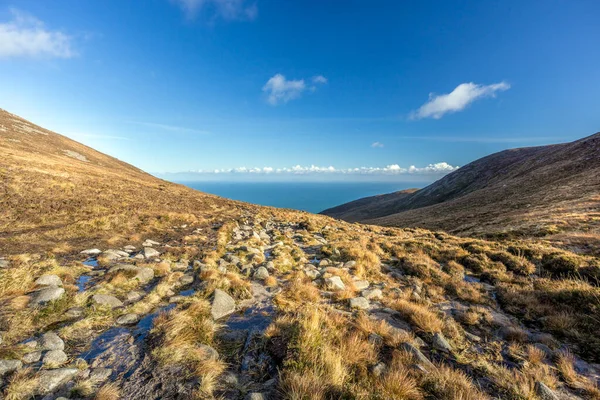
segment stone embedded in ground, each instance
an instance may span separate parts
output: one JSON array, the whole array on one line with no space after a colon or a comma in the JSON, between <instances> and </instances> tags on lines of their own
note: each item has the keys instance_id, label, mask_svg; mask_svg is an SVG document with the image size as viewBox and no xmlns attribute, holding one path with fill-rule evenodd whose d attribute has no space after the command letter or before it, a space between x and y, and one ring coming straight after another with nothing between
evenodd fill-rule
<instances>
[{"instance_id":1,"label":"stone embedded in ground","mask_svg":"<svg viewBox=\"0 0 600 400\"><path fill-rule=\"evenodd\" d=\"M337 291L341 291L345 289L345 286L343 282L339 276L331 276L333 277L326 278L325 281L326 287L330 290Z\"/></svg>"},{"instance_id":2,"label":"stone embedded in ground","mask_svg":"<svg viewBox=\"0 0 600 400\"><path fill-rule=\"evenodd\" d=\"M43 286L62 286L63 284L61 278L56 275L52 274L47 274L49 275L43 275L38 278L35 282L36 285Z\"/></svg>"},{"instance_id":3,"label":"stone embedded in ground","mask_svg":"<svg viewBox=\"0 0 600 400\"><path fill-rule=\"evenodd\" d=\"M252 392L247 394L244 400L266 400L267 398L263 393L257 392Z\"/></svg>"},{"instance_id":4,"label":"stone embedded in ground","mask_svg":"<svg viewBox=\"0 0 600 400\"><path fill-rule=\"evenodd\" d=\"M60 299L65 292L64 288L56 286L49 286L38 290L30 294L31 296L30 306L42 306L47 304L53 301Z\"/></svg>"},{"instance_id":5,"label":"stone embedded in ground","mask_svg":"<svg viewBox=\"0 0 600 400\"><path fill-rule=\"evenodd\" d=\"M0 377L1 377L6 374L17 370L21 368L23 363L19 360L0 360Z\"/></svg>"},{"instance_id":6,"label":"stone embedded in ground","mask_svg":"<svg viewBox=\"0 0 600 400\"><path fill-rule=\"evenodd\" d=\"M62 350L53 350L46 352L43 358L43 364L46 366L56 366L64 364L68 359L66 353Z\"/></svg>"},{"instance_id":7,"label":"stone embedded in ground","mask_svg":"<svg viewBox=\"0 0 600 400\"><path fill-rule=\"evenodd\" d=\"M442 334L438 332L434 334L432 341L433 347L438 350L443 352L450 353L452 352L452 348L451 346Z\"/></svg>"},{"instance_id":8,"label":"stone embedded in ground","mask_svg":"<svg viewBox=\"0 0 600 400\"><path fill-rule=\"evenodd\" d=\"M146 267L139 267L134 265L128 264L118 264L109 269L109 273L123 272L132 274L134 279L138 280L142 283L147 283L154 278L154 273L153 269Z\"/></svg>"},{"instance_id":9,"label":"stone embedded in ground","mask_svg":"<svg viewBox=\"0 0 600 400\"><path fill-rule=\"evenodd\" d=\"M193 274L184 274L179 280L179 284L183 286L189 285L193 283L194 282L194 278Z\"/></svg>"},{"instance_id":10,"label":"stone embedded in ground","mask_svg":"<svg viewBox=\"0 0 600 400\"><path fill-rule=\"evenodd\" d=\"M478 336L467 331L465 331L464 334L466 338L474 342L480 342L481 340L482 339Z\"/></svg>"},{"instance_id":11,"label":"stone embedded in ground","mask_svg":"<svg viewBox=\"0 0 600 400\"><path fill-rule=\"evenodd\" d=\"M54 332L47 332L40 338L39 345L42 350L64 350L65 345L63 340Z\"/></svg>"},{"instance_id":12,"label":"stone embedded in ground","mask_svg":"<svg viewBox=\"0 0 600 400\"><path fill-rule=\"evenodd\" d=\"M91 381L96 382L102 382L106 380L110 377L112 373L112 369L108 368L93 368L90 373L89 378Z\"/></svg>"},{"instance_id":13,"label":"stone embedded in ground","mask_svg":"<svg viewBox=\"0 0 600 400\"><path fill-rule=\"evenodd\" d=\"M400 349L401 349L414 356L418 362L422 364L424 366L433 369L435 368L434 364L417 348L412 345L412 344L404 342L406 343L400 343Z\"/></svg>"},{"instance_id":14,"label":"stone embedded in ground","mask_svg":"<svg viewBox=\"0 0 600 400\"><path fill-rule=\"evenodd\" d=\"M92 296L92 302L97 305L101 306L105 306L113 308L119 307L123 306L123 303L117 298L115 296L103 294L97 294Z\"/></svg>"},{"instance_id":15,"label":"stone embedded in ground","mask_svg":"<svg viewBox=\"0 0 600 400\"><path fill-rule=\"evenodd\" d=\"M225 292L219 289L215 289L211 303L211 314L213 319L217 320L221 318L231 314L235 312L236 306L235 300L231 296Z\"/></svg>"},{"instance_id":16,"label":"stone embedded in ground","mask_svg":"<svg viewBox=\"0 0 600 400\"><path fill-rule=\"evenodd\" d=\"M344 264L344 268L352 268L356 266L356 261L352 260L350 261L349 261Z\"/></svg>"},{"instance_id":17,"label":"stone embedded in ground","mask_svg":"<svg viewBox=\"0 0 600 400\"><path fill-rule=\"evenodd\" d=\"M269 273L267 269L264 267L258 267L253 276L255 280L256 279L259 280L263 280L269 277Z\"/></svg>"},{"instance_id":18,"label":"stone embedded in ground","mask_svg":"<svg viewBox=\"0 0 600 400\"><path fill-rule=\"evenodd\" d=\"M382 299L383 295L382 291L380 289L376 288L374 289L367 289L362 291L361 293L362 297L363 297L369 300L378 300Z\"/></svg>"},{"instance_id":19,"label":"stone embedded in ground","mask_svg":"<svg viewBox=\"0 0 600 400\"><path fill-rule=\"evenodd\" d=\"M7 260L3 258L0 258L0 269L5 269L10 267L10 262Z\"/></svg>"},{"instance_id":20,"label":"stone embedded in ground","mask_svg":"<svg viewBox=\"0 0 600 400\"><path fill-rule=\"evenodd\" d=\"M275 269L275 265L273 261L269 261L267 262L265 267L266 267L268 271L274 271Z\"/></svg>"},{"instance_id":21,"label":"stone embedded in ground","mask_svg":"<svg viewBox=\"0 0 600 400\"><path fill-rule=\"evenodd\" d=\"M318 271L315 269L307 269L304 271L306 275L307 276L312 280L313 280L317 279L320 275L319 271Z\"/></svg>"},{"instance_id":22,"label":"stone embedded in ground","mask_svg":"<svg viewBox=\"0 0 600 400\"><path fill-rule=\"evenodd\" d=\"M382 362L380 362L374 365L370 368L370 372L376 377L380 377L381 376L385 373L386 367L386 365Z\"/></svg>"},{"instance_id":23,"label":"stone embedded in ground","mask_svg":"<svg viewBox=\"0 0 600 400\"><path fill-rule=\"evenodd\" d=\"M146 239L142 245L144 247L151 247L155 245L157 246L161 244L160 243L150 239Z\"/></svg>"},{"instance_id":24,"label":"stone embedded in ground","mask_svg":"<svg viewBox=\"0 0 600 400\"><path fill-rule=\"evenodd\" d=\"M138 322L140 318L138 314L133 313L130 313L119 316L116 320L117 325L130 325L134 324Z\"/></svg>"},{"instance_id":25,"label":"stone embedded in ground","mask_svg":"<svg viewBox=\"0 0 600 400\"><path fill-rule=\"evenodd\" d=\"M368 288L370 284L369 281L365 280L357 280L353 282L354 285L357 290L364 290Z\"/></svg>"},{"instance_id":26,"label":"stone embedded in ground","mask_svg":"<svg viewBox=\"0 0 600 400\"><path fill-rule=\"evenodd\" d=\"M139 301L143 296L142 294L136 291L131 291L126 294L126 301L130 303Z\"/></svg>"},{"instance_id":27,"label":"stone embedded in ground","mask_svg":"<svg viewBox=\"0 0 600 400\"><path fill-rule=\"evenodd\" d=\"M149 247L144 247L144 249L142 251L143 256L147 259L151 258L155 258L160 256L160 252L153 248Z\"/></svg>"},{"instance_id":28,"label":"stone embedded in ground","mask_svg":"<svg viewBox=\"0 0 600 400\"><path fill-rule=\"evenodd\" d=\"M536 392L540 398L542 400L559 400L559 398L554 391L547 386L547 385L542 382L536 382L535 384L535 388Z\"/></svg>"},{"instance_id":29,"label":"stone embedded in ground","mask_svg":"<svg viewBox=\"0 0 600 400\"><path fill-rule=\"evenodd\" d=\"M28 364L32 363L37 362L41 359L42 355L42 351L34 351L23 355L22 360L24 363Z\"/></svg>"},{"instance_id":30,"label":"stone embedded in ground","mask_svg":"<svg viewBox=\"0 0 600 400\"><path fill-rule=\"evenodd\" d=\"M102 253L102 257L110 261L112 261L127 257L129 257L129 253L119 250L118 250L111 249L107 250Z\"/></svg>"},{"instance_id":31,"label":"stone embedded in ground","mask_svg":"<svg viewBox=\"0 0 600 400\"><path fill-rule=\"evenodd\" d=\"M84 315L85 309L82 307L73 307L69 309L63 314L64 318L69 319L74 319L82 317Z\"/></svg>"},{"instance_id":32,"label":"stone embedded in ground","mask_svg":"<svg viewBox=\"0 0 600 400\"><path fill-rule=\"evenodd\" d=\"M80 254L91 256L96 256L102 253L102 251L96 248L92 249L89 249L81 251Z\"/></svg>"},{"instance_id":33,"label":"stone embedded in ground","mask_svg":"<svg viewBox=\"0 0 600 400\"><path fill-rule=\"evenodd\" d=\"M350 302L350 308L355 309L368 309L370 306L369 301L363 297L356 297L358 298L354 298L350 299L349 304Z\"/></svg>"},{"instance_id":34,"label":"stone embedded in ground","mask_svg":"<svg viewBox=\"0 0 600 400\"><path fill-rule=\"evenodd\" d=\"M331 265L331 261L328 259L323 259L319 261L319 266L322 267L326 267L330 265Z\"/></svg>"},{"instance_id":35,"label":"stone embedded in ground","mask_svg":"<svg viewBox=\"0 0 600 400\"><path fill-rule=\"evenodd\" d=\"M176 262L171 265L171 270L176 271L184 271L188 269L188 264L185 262Z\"/></svg>"},{"instance_id":36,"label":"stone embedded in ground","mask_svg":"<svg viewBox=\"0 0 600 400\"><path fill-rule=\"evenodd\" d=\"M44 395L49 394L76 375L79 371L78 369L70 368L59 368L61 369L44 370L39 373L38 379L38 383L36 393L39 395Z\"/></svg>"}]
</instances>

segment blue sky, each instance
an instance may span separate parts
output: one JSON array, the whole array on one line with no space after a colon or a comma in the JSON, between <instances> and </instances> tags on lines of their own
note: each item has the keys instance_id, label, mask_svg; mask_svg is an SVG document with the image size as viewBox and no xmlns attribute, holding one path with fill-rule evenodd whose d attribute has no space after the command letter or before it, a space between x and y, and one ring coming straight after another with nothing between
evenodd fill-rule
<instances>
[{"instance_id":1,"label":"blue sky","mask_svg":"<svg viewBox=\"0 0 600 400\"><path fill-rule=\"evenodd\" d=\"M598 1L410 1L149 0L142 2L114 0L0 1L0 107L151 172L203 171L210 179L286 177L317 175L322 179L405 179L409 176L442 174L480 157L502 149L574 140L600 131L600 30Z\"/></svg>"}]
</instances>

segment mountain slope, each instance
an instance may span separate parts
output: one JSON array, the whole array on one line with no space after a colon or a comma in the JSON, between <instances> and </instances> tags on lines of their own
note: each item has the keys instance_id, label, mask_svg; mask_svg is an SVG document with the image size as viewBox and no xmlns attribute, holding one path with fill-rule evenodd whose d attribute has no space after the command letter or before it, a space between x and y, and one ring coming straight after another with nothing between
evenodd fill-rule
<instances>
[{"instance_id":1,"label":"mountain slope","mask_svg":"<svg viewBox=\"0 0 600 400\"><path fill-rule=\"evenodd\" d=\"M444 177L431 185L408 196L399 196L391 205L387 196L377 196L323 211L323 214L351 221L357 221L390 226L424 227L430 229L440 229L463 235L544 235L552 233L560 240L567 232L572 239L581 234L595 236L598 232L598 219L600 215L600 133L571 143L507 150L477 160Z\"/></svg>"}]
</instances>

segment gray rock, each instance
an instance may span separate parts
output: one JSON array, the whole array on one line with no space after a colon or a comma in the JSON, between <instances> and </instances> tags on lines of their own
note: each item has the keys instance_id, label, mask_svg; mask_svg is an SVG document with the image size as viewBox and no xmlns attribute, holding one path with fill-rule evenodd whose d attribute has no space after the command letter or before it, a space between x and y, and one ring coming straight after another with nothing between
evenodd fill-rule
<instances>
[{"instance_id":1,"label":"gray rock","mask_svg":"<svg viewBox=\"0 0 600 400\"><path fill-rule=\"evenodd\" d=\"M22 358L22 361L27 364L34 363L40 361L42 355L42 351L36 351L25 354Z\"/></svg>"},{"instance_id":2,"label":"gray rock","mask_svg":"<svg viewBox=\"0 0 600 400\"><path fill-rule=\"evenodd\" d=\"M542 382L536 382L535 384L535 388L536 392L540 398L542 400L559 400L559 398L556 394L555 392Z\"/></svg>"},{"instance_id":3,"label":"gray rock","mask_svg":"<svg viewBox=\"0 0 600 400\"><path fill-rule=\"evenodd\" d=\"M344 268L354 268L356 265L356 261L352 260L350 261L349 261L344 264Z\"/></svg>"},{"instance_id":4,"label":"gray rock","mask_svg":"<svg viewBox=\"0 0 600 400\"><path fill-rule=\"evenodd\" d=\"M142 251L143 256L147 259L152 258L156 258L160 256L160 252L150 247L144 247L144 248Z\"/></svg>"},{"instance_id":5,"label":"gray rock","mask_svg":"<svg viewBox=\"0 0 600 400\"><path fill-rule=\"evenodd\" d=\"M194 276L191 274L185 274L179 279L179 283L183 286L189 285L193 283L194 281Z\"/></svg>"},{"instance_id":6,"label":"gray rock","mask_svg":"<svg viewBox=\"0 0 600 400\"><path fill-rule=\"evenodd\" d=\"M368 337L368 342L376 346L380 346L384 344L384 338L381 336L375 333L370 333Z\"/></svg>"},{"instance_id":7,"label":"gray rock","mask_svg":"<svg viewBox=\"0 0 600 400\"><path fill-rule=\"evenodd\" d=\"M354 298L350 299L349 304L350 304L350 308L355 309L363 309L361 310L368 309L370 306L369 302L366 298L362 297L356 297L358 298Z\"/></svg>"},{"instance_id":8,"label":"gray rock","mask_svg":"<svg viewBox=\"0 0 600 400\"><path fill-rule=\"evenodd\" d=\"M0 377L4 376L6 374L17 370L21 368L23 363L19 360L0 360Z\"/></svg>"},{"instance_id":9,"label":"gray rock","mask_svg":"<svg viewBox=\"0 0 600 400\"><path fill-rule=\"evenodd\" d=\"M116 320L117 325L130 325L134 324L138 322L140 318L138 314L133 313L130 313L119 316Z\"/></svg>"},{"instance_id":10,"label":"gray rock","mask_svg":"<svg viewBox=\"0 0 600 400\"><path fill-rule=\"evenodd\" d=\"M129 303L133 303L139 301L143 296L142 294L136 291L131 291L126 294L126 301Z\"/></svg>"},{"instance_id":11,"label":"gray rock","mask_svg":"<svg viewBox=\"0 0 600 400\"><path fill-rule=\"evenodd\" d=\"M464 334L466 338L474 342L480 342L481 340L482 339L478 336L467 331L465 331Z\"/></svg>"},{"instance_id":12,"label":"gray rock","mask_svg":"<svg viewBox=\"0 0 600 400\"><path fill-rule=\"evenodd\" d=\"M10 267L10 262L4 258L0 258L0 269L5 269Z\"/></svg>"},{"instance_id":13,"label":"gray rock","mask_svg":"<svg viewBox=\"0 0 600 400\"><path fill-rule=\"evenodd\" d=\"M382 362L380 362L374 365L370 368L370 372L376 377L380 377L381 376L385 373L386 367L386 365Z\"/></svg>"},{"instance_id":14,"label":"gray rock","mask_svg":"<svg viewBox=\"0 0 600 400\"><path fill-rule=\"evenodd\" d=\"M46 332L41 338L39 344L41 350L64 350L65 345L63 340L54 332Z\"/></svg>"},{"instance_id":15,"label":"gray rock","mask_svg":"<svg viewBox=\"0 0 600 400\"><path fill-rule=\"evenodd\" d=\"M186 296L178 295L173 296L169 297L169 303L177 303L181 302L185 300Z\"/></svg>"},{"instance_id":16,"label":"gray rock","mask_svg":"<svg viewBox=\"0 0 600 400\"><path fill-rule=\"evenodd\" d=\"M340 291L345 289L345 286L343 282L339 276L333 276L325 279L325 283L327 288L330 290L336 291Z\"/></svg>"},{"instance_id":17,"label":"gray rock","mask_svg":"<svg viewBox=\"0 0 600 400\"><path fill-rule=\"evenodd\" d=\"M324 259L320 260L318 265L321 267L325 267L330 265L331 263L329 259Z\"/></svg>"},{"instance_id":18,"label":"gray rock","mask_svg":"<svg viewBox=\"0 0 600 400\"><path fill-rule=\"evenodd\" d=\"M43 286L62 286L63 284L61 278L56 275L52 274L47 274L49 275L43 275L38 278L35 282L36 285Z\"/></svg>"},{"instance_id":19,"label":"gray rock","mask_svg":"<svg viewBox=\"0 0 600 400\"><path fill-rule=\"evenodd\" d=\"M69 309L62 315L67 319L74 319L81 318L84 314L85 311L83 307L73 307Z\"/></svg>"},{"instance_id":20,"label":"gray rock","mask_svg":"<svg viewBox=\"0 0 600 400\"><path fill-rule=\"evenodd\" d=\"M112 369L108 368L95 368L91 370L90 374L89 379L95 382L102 382L106 380L110 377L112 373Z\"/></svg>"},{"instance_id":21,"label":"gray rock","mask_svg":"<svg viewBox=\"0 0 600 400\"><path fill-rule=\"evenodd\" d=\"M356 289L359 290L363 290L368 288L370 284L369 281L365 280L357 280L353 282Z\"/></svg>"},{"instance_id":22,"label":"gray rock","mask_svg":"<svg viewBox=\"0 0 600 400\"><path fill-rule=\"evenodd\" d=\"M267 269L264 267L258 267L253 276L255 280L256 279L259 280L263 280L269 277L269 273Z\"/></svg>"},{"instance_id":23,"label":"gray rock","mask_svg":"<svg viewBox=\"0 0 600 400\"><path fill-rule=\"evenodd\" d=\"M212 347L208 345L200 344L198 347L202 350L207 360L208 359L213 360L217 360L219 357L219 353Z\"/></svg>"},{"instance_id":24,"label":"gray rock","mask_svg":"<svg viewBox=\"0 0 600 400\"><path fill-rule=\"evenodd\" d=\"M92 302L97 305L101 306L105 306L113 308L119 307L123 306L123 303L117 298L115 296L103 294L97 294L92 296Z\"/></svg>"},{"instance_id":25,"label":"gray rock","mask_svg":"<svg viewBox=\"0 0 600 400\"><path fill-rule=\"evenodd\" d=\"M80 254L86 255L89 256L96 256L102 253L102 251L96 248L92 249L89 249L81 251Z\"/></svg>"},{"instance_id":26,"label":"gray rock","mask_svg":"<svg viewBox=\"0 0 600 400\"><path fill-rule=\"evenodd\" d=\"M114 273L122 271L133 275L133 279L137 279L142 283L147 283L154 278L154 273L153 269L146 267L138 267L133 265L127 264L118 264L108 270L109 273Z\"/></svg>"},{"instance_id":27,"label":"gray rock","mask_svg":"<svg viewBox=\"0 0 600 400\"><path fill-rule=\"evenodd\" d=\"M176 262L171 265L171 269L174 271L184 271L188 269L188 264L185 262Z\"/></svg>"},{"instance_id":28,"label":"gray rock","mask_svg":"<svg viewBox=\"0 0 600 400\"><path fill-rule=\"evenodd\" d=\"M257 392L251 392L246 395L245 400L266 400L267 398L263 393Z\"/></svg>"},{"instance_id":29,"label":"gray rock","mask_svg":"<svg viewBox=\"0 0 600 400\"><path fill-rule=\"evenodd\" d=\"M38 290L32 293L31 296L30 306L34 307L37 306L42 306L47 304L53 301L60 299L65 292L64 288L56 286L49 286Z\"/></svg>"},{"instance_id":30,"label":"gray rock","mask_svg":"<svg viewBox=\"0 0 600 400\"><path fill-rule=\"evenodd\" d=\"M362 297L363 297L369 300L378 300L382 299L383 295L382 291L380 289L376 288L374 289L367 289L362 291L361 293Z\"/></svg>"},{"instance_id":31,"label":"gray rock","mask_svg":"<svg viewBox=\"0 0 600 400\"><path fill-rule=\"evenodd\" d=\"M45 395L50 393L72 378L78 373L78 369L70 368L59 368L61 369L44 370L39 373L38 380L37 395Z\"/></svg>"},{"instance_id":32,"label":"gray rock","mask_svg":"<svg viewBox=\"0 0 600 400\"><path fill-rule=\"evenodd\" d=\"M129 253L134 252L136 249L136 247L132 245L128 245L123 247L124 251L125 251Z\"/></svg>"},{"instance_id":33,"label":"gray rock","mask_svg":"<svg viewBox=\"0 0 600 400\"><path fill-rule=\"evenodd\" d=\"M144 247L151 247L155 245L157 246L161 244L160 243L150 239L146 239L142 245Z\"/></svg>"},{"instance_id":34,"label":"gray rock","mask_svg":"<svg viewBox=\"0 0 600 400\"><path fill-rule=\"evenodd\" d=\"M409 343L400 343L400 348L410 354L415 358L417 362L428 368L433 369L435 368L432 362L418 349Z\"/></svg>"},{"instance_id":35,"label":"gray rock","mask_svg":"<svg viewBox=\"0 0 600 400\"><path fill-rule=\"evenodd\" d=\"M434 348L438 350L443 352L450 353L452 352L452 347L441 333L435 333L433 337L432 343Z\"/></svg>"},{"instance_id":36,"label":"gray rock","mask_svg":"<svg viewBox=\"0 0 600 400\"><path fill-rule=\"evenodd\" d=\"M212 300L211 311L212 318L216 320L231 314L235 312L236 306L235 300L225 292L219 289L215 289Z\"/></svg>"},{"instance_id":37,"label":"gray rock","mask_svg":"<svg viewBox=\"0 0 600 400\"><path fill-rule=\"evenodd\" d=\"M43 358L43 364L46 366L57 366L63 364L67 362L68 358L66 354L63 350L51 350L46 353Z\"/></svg>"},{"instance_id":38,"label":"gray rock","mask_svg":"<svg viewBox=\"0 0 600 400\"><path fill-rule=\"evenodd\" d=\"M275 269L275 265L273 261L269 261L267 262L265 267L266 267L268 271L274 271Z\"/></svg>"},{"instance_id":39,"label":"gray rock","mask_svg":"<svg viewBox=\"0 0 600 400\"><path fill-rule=\"evenodd\" d=\"M107 250L102 253L102 257L110 261L112 261L127 257L129 257L129 253L119 250L118 250L111 249Z\"/></svg>"},{"instance_id":40,"label":"gray rock","mask_svg":"<svg viewBox=\"0 0 600 400\"><path fill-rule=\"evenodd\" d=\"M315 269L307 269L303 272L305 272L306 276L313 280L317 279L320 275L320 273Z\"/></svg>"}]
</instances>

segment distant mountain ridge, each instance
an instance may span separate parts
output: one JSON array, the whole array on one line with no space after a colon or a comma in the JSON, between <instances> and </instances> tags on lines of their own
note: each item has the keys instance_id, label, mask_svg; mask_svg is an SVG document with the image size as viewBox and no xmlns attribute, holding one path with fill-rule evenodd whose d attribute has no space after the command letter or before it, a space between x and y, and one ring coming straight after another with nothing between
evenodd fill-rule
<instances>
[{"instance_id":1,"label":"distant mountain ridge","mask_svg":"<svg viewBox=\"0 0 600 400\"><path fill-rule=\"evenodd\" d=\"M600 132L570 143L505 150L471 162L423 189L410 193L396 193L362 199L323 211L323 214L353 222L364 222L387 226L420 227L445 230L456 234L490 236L535 236L576 234L581 237L597 236L600 217Z\"/></svg>"}]
</instances>

